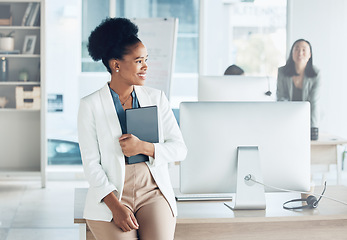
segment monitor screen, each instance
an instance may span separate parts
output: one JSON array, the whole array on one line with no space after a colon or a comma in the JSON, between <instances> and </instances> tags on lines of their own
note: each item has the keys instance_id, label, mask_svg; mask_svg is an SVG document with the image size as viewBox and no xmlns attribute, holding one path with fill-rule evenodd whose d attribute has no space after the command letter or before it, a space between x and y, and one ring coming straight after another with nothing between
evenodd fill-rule
<instances>
[{"instance_id":1,"label":"monitor screen","mask_svg":"<svg viewBox=\"0 0 347 240\"><path fill-rule=\"evenodd\" d=\"M258 146L261 170L264 183L281 188L302 191L308 191L310 187L310 118L309 103L305 102L182 102L180 106L180 126L188 151L187 157L180 165L180 192L185 193L235 193L237 174L237 150L239 146ZM249 166L249 172L251 175L253 166ZM265 188L266 192L274 189Z\"/></svg>"},{"instance_id":2,"label":"monitor screen","mask_svg":"<svg viewBox=\"0 0 347 240\"><path fill-rule=\"evenodd\" d=\"M269 77L262 77L231 75L233 76L200 76L198 84L198 100L201 101L276 101L276 79Z\"/></svg>"}]
</instances>

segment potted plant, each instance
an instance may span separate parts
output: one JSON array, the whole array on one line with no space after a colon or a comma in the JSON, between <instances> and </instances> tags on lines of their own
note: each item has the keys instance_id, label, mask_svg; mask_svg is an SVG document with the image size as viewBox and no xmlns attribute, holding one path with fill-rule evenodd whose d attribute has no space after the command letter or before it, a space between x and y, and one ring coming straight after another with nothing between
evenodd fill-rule
<instances>
[{"instance_id":1,"label":"potted plant","mask_svg":"<svg viewBox=\"0 0 347 240\"><path fill-rule=\"evenodd\" d=\"M4 34L0 33L0 50L5 51L13 51L14 49L14 39L13 35L14 31L13 31L8 34Z\"/></svg>"}]
</instances>

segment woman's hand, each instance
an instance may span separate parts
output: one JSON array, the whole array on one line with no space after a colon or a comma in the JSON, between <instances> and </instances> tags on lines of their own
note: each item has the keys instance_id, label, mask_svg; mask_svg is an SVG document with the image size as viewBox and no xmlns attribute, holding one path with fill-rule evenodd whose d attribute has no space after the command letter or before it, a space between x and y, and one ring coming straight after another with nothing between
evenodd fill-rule
<instances>
[{"instance_id":1,"label":"woman's hand","mask_svg":"<svg viewBox=\"0 0 347 240\"><path fill-rule=\"evenodd\" d=\"M122 149L124 155L128 157L133 156L139 154L143 154L149 156L154 157L154 145L151 143L143 141L131 134L124 134L119 138L119 142Z\"/></svg>"},{"instance_id":2,"label":"woman's hand","mask_svg":"<svg viewBox=\"0 0 347 240\"><path fill-rule=\"evenodd\" d=\"M124 205L120 203L116 209L112 211L113 215L113 220L116 226L120 228L125 232L137 229L139 228L139 226L136 219L134 215L130 209Z\"/></svg>"},{"instance_id":3,"label":"woman's hand","mask_svg":"<svg viewBox=\"0 0 347 240\"><path fill-rule=\"evenodd\" d=\"M113 216L113 220L116 226L126 232L126 231L130 231L134 229L138 229L140 227L139 226L135 217L131 210L119 201L113 192L110 192L103 200L108 207L111 211Z\"/></svg>"},{"instance_id":4,"label":"woman's hand","mask_svg":"<svg viewBox=\"0 0 347 240\"><path fill-rule=\"evenodd\" d=\"M119 138L119 142L122 149L124 155L128 157L136 155L140 153L141 143L142 141L135 136L131 134L124 134Z\"/></svg>"}]
</instances>

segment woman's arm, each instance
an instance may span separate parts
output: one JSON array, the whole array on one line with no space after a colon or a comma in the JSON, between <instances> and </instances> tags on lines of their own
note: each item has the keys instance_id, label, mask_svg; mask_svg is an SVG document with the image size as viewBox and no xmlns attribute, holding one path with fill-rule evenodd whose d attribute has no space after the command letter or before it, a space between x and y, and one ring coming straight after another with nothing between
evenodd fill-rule
<instances>
[{"instance_id":1,"label":"woman's arm","mask_svg":"<svg viewBox=\"0 0 347 240\"><path fill-rule=\"evenodd\" d=\"M185 144L180 130L175 117L172 111L170 104L163 91L161 93L159 105L160 114L160 118L162 129L163 142L158 143L154 143L155 158L150 158L150 164L157 165L164 163L174 162L179 161L183 161L187 154L187 149Z\"/></svg>"},{"instance_id":2,"label":"woman's arm","mask_svg":"<svg viewBox=\"0 0 347 240\"><path fill-rule=\"evenodd\" d=\"M95 117L90 103L83 99L80 102L78 117L78 132L79 144L81 152L83 166L85 175L88 182L90 186L96 194L96 201L97 203L101 202L103 198L111 192L117 191L116 187L111 183L110 183L106 174L104 170L101 165L101 160L100 153L97 136L96 125Z\"/></svg>"},{"instance_id":3,"label":"woman's arm","mask_svg":"<svg viewBox=\"0 0 347 240\"><path fill-rule=\"evenodd\" d=\"M319 102L320 98L321 84L320 74L318 72L318 74L313 80L312 88L311 88L309 96L309 101L311 105L311 127L319 127L320 107Z\"/></svg>"},{"instance_id":4,"label":"woman's arm","mask_svg":"<svg viewBox=\"0 0 347 240\"><path fill-rule=\"evenodd\" d=\"M164 93L161 92L160 100L158 106L158 113L160 124L162 127L163 142L157 143L153 143L142 141L135 136L131 134L124 134L119 138L119 142L123 152L124 156L133 156L139 154L143 154L149 156L150 164L159 164L163 162L170 162L181 161L185 159L187 152L186 146L185 146L182 135L168 101Z\"/></svg>"},{"instance_id":5,"label":"woman's arm","mask_svg":"<svg viewBox=\"0 0 347 240\"><path fill-rule=\"evenodd\" d=\"M78 117L78 124L79 142L82 156L82 160L85 174L91 188L95 189L97 194L96 198L98 203L104 201L105 203L111 211L113 216L113 220L116 225L124 231L129 231L133 229L138 229L139 226L133 213L125 206L121 203L119 201L115 194L116 190L117 190L115 186L109 182L106 174L101 165L100 156L96 131L96 126L95 119L92 108L87 102L82 99L80 105Z\"/></svg>"}]
</instances>

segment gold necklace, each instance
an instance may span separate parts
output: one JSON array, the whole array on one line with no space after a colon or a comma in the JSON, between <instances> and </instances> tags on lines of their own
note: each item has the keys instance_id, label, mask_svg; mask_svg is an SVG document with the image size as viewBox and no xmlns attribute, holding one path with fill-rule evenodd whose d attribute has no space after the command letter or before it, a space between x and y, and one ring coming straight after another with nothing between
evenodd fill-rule
<instances>
[{"instance_id":1,"label":"gold necklace","mask_svg":"<svg viewBox=\"0 0 347 240\"><path fill-rule=\"evenodd\" d=\"M131 95L131 93L126 100L125 100L123 104L121 101L120 101L122 106L125 106L126 102L130 99ZM120 100L120 98L118 99Z\"/></svg>"}]
</instances>

